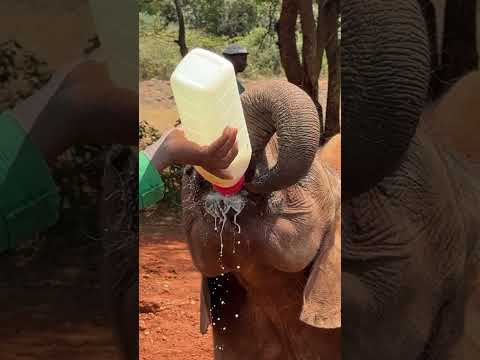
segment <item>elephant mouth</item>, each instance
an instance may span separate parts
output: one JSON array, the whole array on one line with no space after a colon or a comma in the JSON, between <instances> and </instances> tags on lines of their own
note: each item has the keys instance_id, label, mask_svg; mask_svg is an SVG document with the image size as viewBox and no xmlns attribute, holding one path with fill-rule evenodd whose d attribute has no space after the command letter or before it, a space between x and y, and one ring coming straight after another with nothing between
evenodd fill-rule
<instances>
[{"instance_id":1,"label":"elephant mouth","mask_svg":"<svg viewBox=\"0 0 480 360\"><path fill-rule=\"evenodd\" d=\"M215 222L225 221L225 226L228 223L235 227L235 223L245 218L251 217L256 218L262 213L262 209L266 208L268 196L264 194L257 194L249 192L244 188L234 195L224 196L216 192L210 183L194 170L191 180L196 194L191 200L190 207L196 209L198 220L205 221L212 224L212 227L215 227ZM251 178L249 174L245 174L245 178Z\"/></svg>"}]
</instances>

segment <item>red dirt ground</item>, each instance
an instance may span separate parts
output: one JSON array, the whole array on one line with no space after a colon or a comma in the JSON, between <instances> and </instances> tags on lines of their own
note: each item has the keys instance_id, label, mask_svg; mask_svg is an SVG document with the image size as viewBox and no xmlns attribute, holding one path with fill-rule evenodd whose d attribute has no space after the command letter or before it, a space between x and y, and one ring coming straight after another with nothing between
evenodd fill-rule
<instances>
[{"instance_id":1,"label":"red dirt ground","mask_svg":"<svg viewBox=\"0 0 480 360\"><path fill-rule=\"evenodd\" d=\"M179 227L152 226L147 229L143 228L140 240L140 360L155 360L159 359L178 360L188 359L209 360L213 358L211 333L202 336L199 331L199 299L200 275L193 266L186 244L183 240L183 233Z\"/></svg>"}]
</instances>

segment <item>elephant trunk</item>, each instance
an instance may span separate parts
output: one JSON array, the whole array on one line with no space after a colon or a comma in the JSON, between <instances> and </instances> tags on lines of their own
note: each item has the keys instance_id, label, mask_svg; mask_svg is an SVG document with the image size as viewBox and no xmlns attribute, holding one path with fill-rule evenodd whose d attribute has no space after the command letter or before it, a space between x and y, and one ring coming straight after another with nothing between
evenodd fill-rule
<instances>
[{"instance_id":1,"label":"elephant trunk","mask_svg":"<svg viewBox=\"0 0 480 360\"><path fill-rule=\"evenodd\" d=\"M347 199L368 190L383 178L396 169L414 134L425 102L429 82L430 56L426 25L417 1L379 0L366 1L358 0L342 1L342 109L343 121L342 125L343 141L346 145L343 149L342 187L343 191L342 199Z\"/></svg>"},{"instance_id":2,"label":"elephant trunk","mask_svg":"<svg viewBox=\"0 0 480 360\"><path fill-rule=\"evenodd\" d=\"M270 169L258 175L247 186L250 191L257 193L268 193L282 189L292 185L307 174L311 166L317 150L320 136L320 124L316 107L308 95L298 87L285 81L269 81L260 86L250 89L242 95L242 103L252 146L253 155L263 152L270 139L276 132L278 137L278 156L277 163Z\"/></svg>"}]
</instances>

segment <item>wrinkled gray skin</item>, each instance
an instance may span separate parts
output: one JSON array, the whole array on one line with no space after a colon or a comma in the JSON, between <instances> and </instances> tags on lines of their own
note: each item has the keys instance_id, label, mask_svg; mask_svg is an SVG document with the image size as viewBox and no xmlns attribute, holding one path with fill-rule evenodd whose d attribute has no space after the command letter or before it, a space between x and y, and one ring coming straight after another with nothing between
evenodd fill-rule
<instances>
[{"instance_id":1,"label":"wrinkled gray skin","mask_svg":"<svg viewBox=\"0 0 480 360\"><path fill-rule=\"evenodd\" d=\"M342 209L342 337L343 359L367 360L376 359L402 360L407 359L453 359L452 350L459 340L463 329L464 305L472 248L479 237L480 189L477 182L480 172L460 158L434 143L419 123L429 80L429 52L425 25L416 1L376 0L368 1L350 0L342 2L342 96L343 128Z\"/></svg>"},{"instance_id":2,"label":"wrinkled gray skin","mask_svg":"<svg viewBox=\"0 0 480 360\"><path fill-rule=\"evenodd\" d=\"M335 238L335 231L339 221L340 183L339 175L321 161L318 150L319 122L315 106L306 93L288 82L272 81L246 91L241 97L253 151L250 177L247 181L252 192L246 194L249 203L237 218L242 230L239 235L230 215L223 231L223 257L220 263L220 235L214 229L214 219L204 211L205 196L212 192L212 187L191 167L185 170L182 199L186 234L194 264L203 275L201 329L204 333L210 321L209 307L212 311L215 359L236 360L295 360L340 359L340 246L338 232Z\"/></svg>"}]
</instances>

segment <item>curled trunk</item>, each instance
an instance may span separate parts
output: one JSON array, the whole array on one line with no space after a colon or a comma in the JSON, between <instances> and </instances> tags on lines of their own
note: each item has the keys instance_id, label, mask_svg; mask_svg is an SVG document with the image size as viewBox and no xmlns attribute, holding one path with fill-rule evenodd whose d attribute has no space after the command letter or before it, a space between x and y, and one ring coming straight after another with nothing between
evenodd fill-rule
<instances>
[{"instance_id":1,"label":"curled trunk","mask_svg":"<svg viewBox=\"0 0 480 360\"><path fill-rule=\"evenodd\" d=\"M428 39L425 23L417 1L377 0L368 1L352 0L347 2L342 2L342 44L341 69L342 73L343 121L342 128L344 144L348 145L343 149L344 165L342 172L343 200L367 190L396 168L407 148L416 129L420 114L424 106L429 80L430 58Z\"/></svg>"},{"instance_id":2,"label":"curled trunk","mask_svg":"<svg viewBox=\"0 0 480 360\"><path fill-rule=\"evenodd\" d=\"M251 183L246 184L250 191L258 193L267 193L285 188L294 184L308 173L318 148L318 141L320 134L320 124L316 108L309 95L296 86L284 81L269 81L260 86L247 90L242 96L242 102L253 151L255 157L262 153L272 136L277 132L278 138L278 157L276 165L272 168L256 176Z\"/></svg>"}]
</instances>

